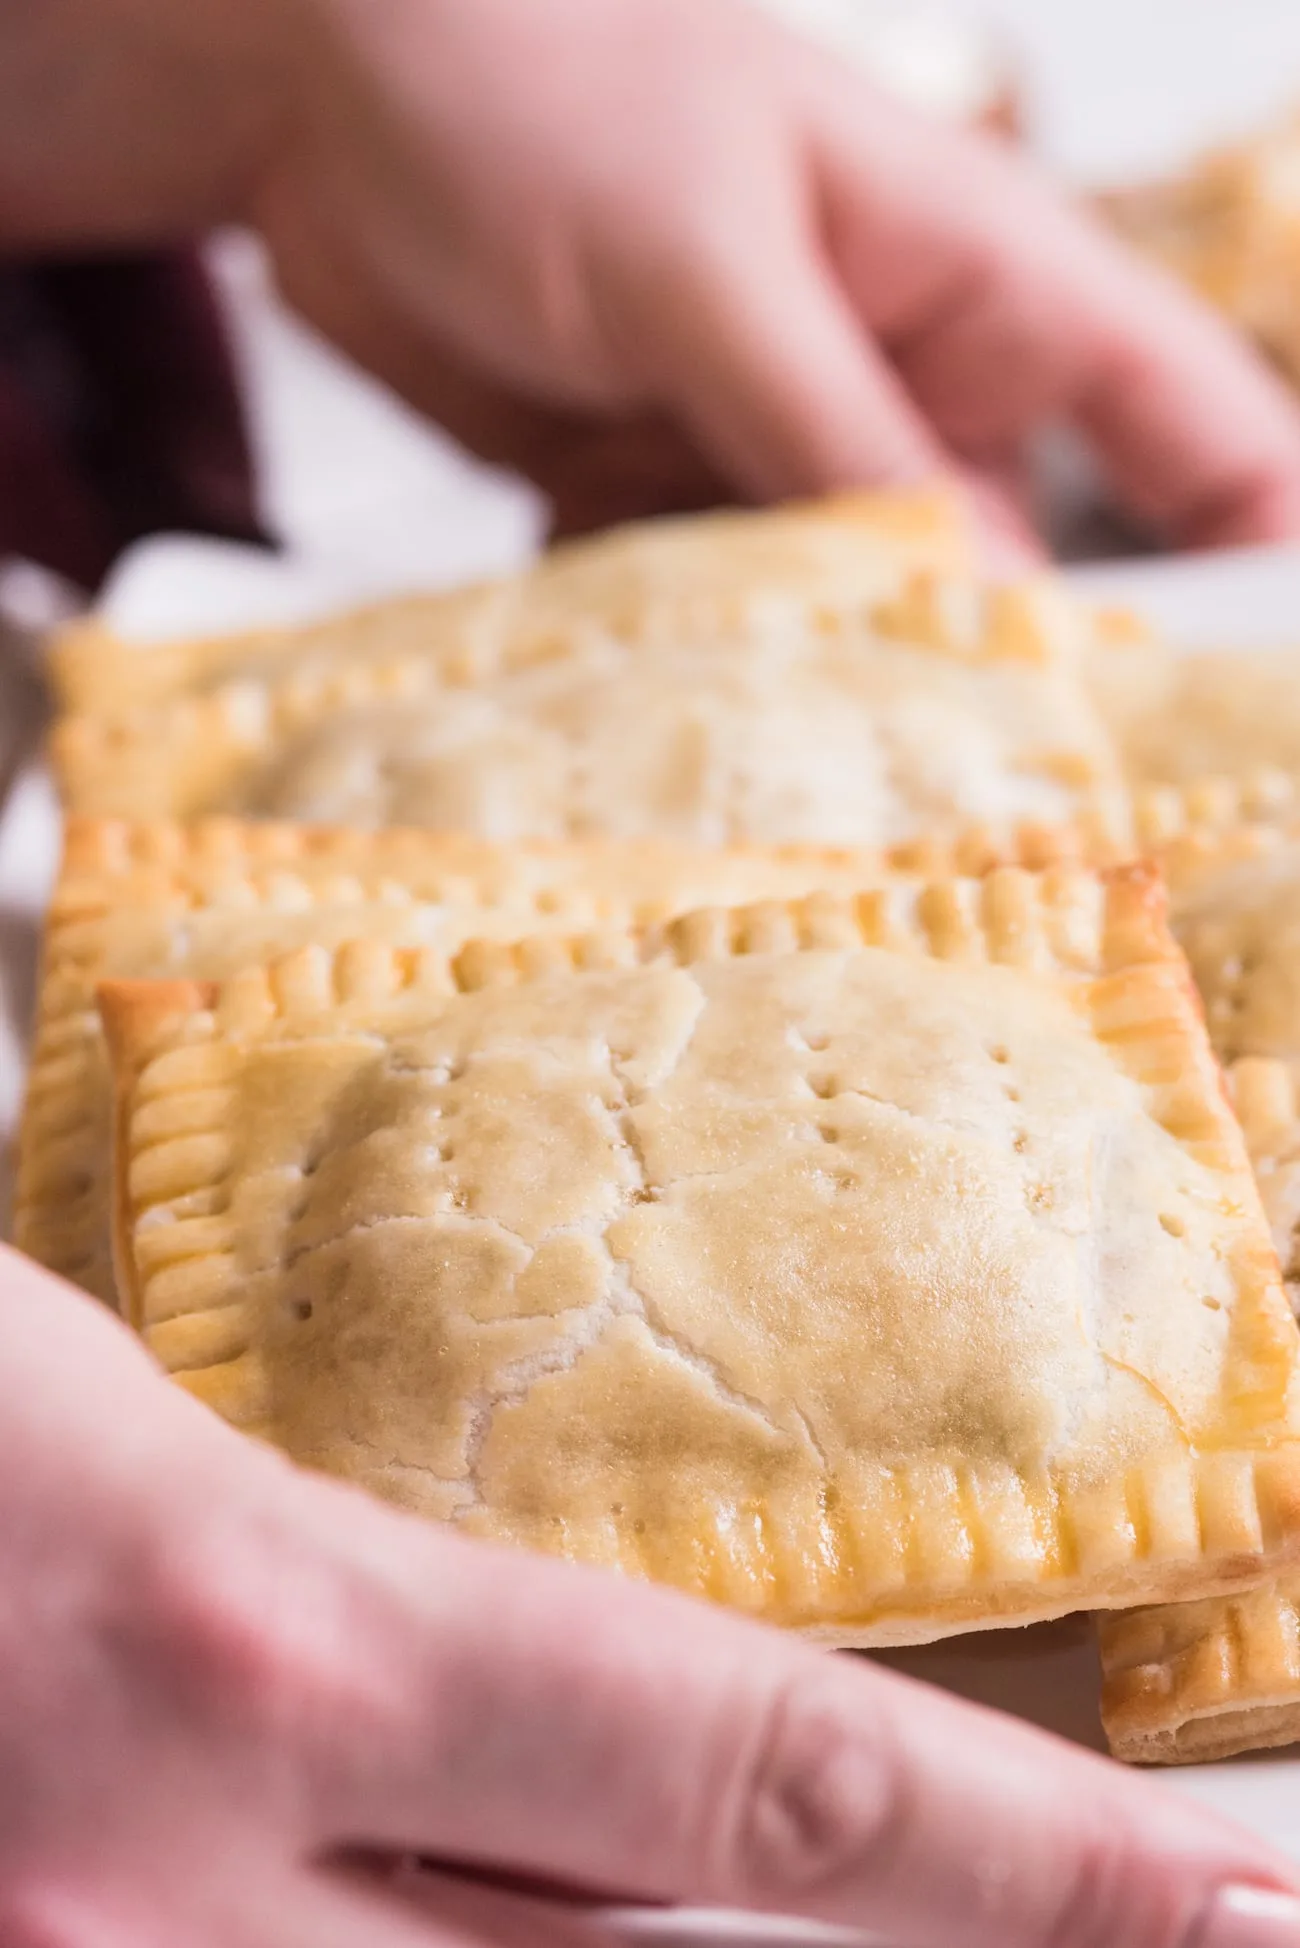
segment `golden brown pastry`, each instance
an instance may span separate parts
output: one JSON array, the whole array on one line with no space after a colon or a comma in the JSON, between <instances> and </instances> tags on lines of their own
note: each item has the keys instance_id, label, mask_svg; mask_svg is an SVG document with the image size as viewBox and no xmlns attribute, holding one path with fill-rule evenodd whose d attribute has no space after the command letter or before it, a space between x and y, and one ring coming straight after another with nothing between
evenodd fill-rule
<instances>
[{"instance_id":1,"label":"golden brown pastry","mask_svg":"<svg viewBox=\"0 0 1300 1948\"><path fill-rule=\"evenodd\" d=\"M1300 1741L1300 1575L1234 1597L1145 1608L1100 1619L1104 1677L1103 1715L1114 1755L1134 1763L1173 1764L1223 1759L1243 1752L1275 1748Z\"/></svg>"},{"instance_id":2,"label":"golden brown pastry","mask_svg":"<svg viewBox=\"0 0 1300 1948\"><path fill-rule=\"evenodd\" d=\"M1300 1306L1300 862L1300 826L1251 826L1183 836L1166 851L1173 919L1205 1005L1211 1038L1223 1060L1292 1302ZM1289 1743L1300 1737L1300 1579L1293 1578L1238 1598L1159 1607L1099 1621L1103 1674L1103 1716L1112 1748L1120 1758L1147 1763L1191 1762Z\"/></svg>"},{"instance_id":3,"label":"golden brown pastry","mask_svg":"<svg viewBox=\"0 0 1300 1948\"><path fill-rule=\"evenodd\" d=\"M609 919L647 921L705 903L849 890L897 872L979 875L996 864L1114 863L1135 848L1218 846L1223 829L1235 829L1242 808L1238 795L1219 781L1187 792L1163 789L1138 798L1133 828L1112 838L1088 827L1023 827L1000 840L985 828L972 828L947 845L928 840L889 850L794 846L704 849L647 841L497 843L460 835L397 829L381 832L219 819L183 824L70 819L63 864L48 916L36 1033L18 1149L16 1239L29 1254L107 1300L113 1296L107 1225L107 1078L93 989L104 976L218 978L304 943L335 945L361 930L397 944L456 946L470 934L512 938L546 928L568 931Z\"/></svg>"},{"instance_id":4,"label":"golden brown pastry","mask_svg":"<svg viewBox=\"0 0 1300 1948\"><path fill-rule=\"evenodd\" d=\"M19 1145L14 1239L31 1256L107 1300L113 1296L108 1214L110 1105L95 986L105 976L219 978L311 941L330 948L364 932L372 941L453 951L470 936L510 939L547 930L570 931L605 921L646 921L707 902L799 895L820 888L844 892L881 876L890 862L871 852L802 847L702 850L654 842L513 845L424 832L367 833L228 821L147 827L72 819L47 926L37 1024ZM1041 849L1051 835L1028 834L1024 844ZM909 863L953 863L921 852ZM972 835L966 857L980 856L980 835Z\"/></svg>"},{"instance_id":5,"label":"golden brown pastry","mask_svg":"<svg viewBox=\"0 0 1300 1948\"><path fill-rule=\"evenodd\" d=\"M651 1575L843 1644L914 1641L987 1625L1252 1586L1300 1557L1296 1335L1242 1145L1152 875L1135 868L1104 879L1078 870L887 886L856 896L705 910L655 928L440 952L363 939L334 952L312 948L223 984L109 984L101 994L118 1072L118 1254L130 1312L164 1366L223 1415L296 1455L469 1531Z\"/></svg>"},{"instance_id":6,"label":"golden brown pastry","mask_svg":"<svg viewBox=\"0 0 1300 1948\"><path fill-rule=\"evenodd\" d=\"M658 842L496 842L417 830L378 832L217 818L173 825L71 817L47 927L35 1037L18 1146L16 1240L29 1255L107 1300L114 1296L107 1232L107 1075L93 992L105 976L218 978L307 942L332 947L361 931L399 945L438 945L450 952L470 935L513 938L545 929L568 931L608 919L648 921L704 904L850 890L894 873L981 873L1002 862L1037 868L1073 860L1105 866L1137 848L1205 840L1238 823L1239 798L1219 781L1186 794L1160 790L1137 802L1133 828L1112 838L1083 826L1026 826L1001 839L978 827L945 845L924 840L887 851L808 845L708 849Z\"/></svg>"},{"instance_id":7,"label":"golden brown pastry","mask_svg":"<svg viewBox=\"0 0 1300 1948\"><path fill-rule=\"evenodd\" d=\"M1272 826L1257 824L1187 833L1164 848L1162 858L1170 884L1172 924L1188 958L1206 1013L1211 1039L1226 1070L1289 1287L1300 1304L1300 1119L1297 1115L1297 1092L1300 1088L1300 826L1293 821Z\"/></svg>"},{"instance_id":8,"label":"golden brown pastry","mask_svg":"<svg viewBox=\"0 0 1300 1948\"><path fill-rule=\"evenodd\" d=\"M209 691L234 679L316 675L361 661L436 654L450 659L532 657L575 629L596 628L646 644L735 625L739 617L778 626L787 604L811 594L835 603L860 602L884 594L911 568L926 565L957 573L973 567L973 536L959 502L943 488L849 493L762 511L738 510L637 523L551 549L532 569L493 582L386 602L299 628L157 644L126 642L94 620L70 626L54 644L50 667L63 704L70 711L113 718L141 705Z\"/></svg>"},{"instance_id":9,"label":"golden brown pastry","mask_svg":"<svg viewBox=\"0 0 1300 1948\"><path fill-rule=\"evenodd\" d=\"M402 823L498 837L656 836L689 843L786 842L892 845L925 835L946 839L977 822L1004 834L1024 822L1122 824L1127 802L1110 743L1084 696L1077 664L1089 621L1049 584L1000 589L923 572L887 598L838 606L815 594L787 607L778 627L744 618L733 630L687 631L649 647L592 626L510 653L362 660L342 669L272 682L250 679L108 723L88 716L64 721L53 746L69 807L100 816L185 817L216 810L372 827Z\"/></svg>"}]
</instances>

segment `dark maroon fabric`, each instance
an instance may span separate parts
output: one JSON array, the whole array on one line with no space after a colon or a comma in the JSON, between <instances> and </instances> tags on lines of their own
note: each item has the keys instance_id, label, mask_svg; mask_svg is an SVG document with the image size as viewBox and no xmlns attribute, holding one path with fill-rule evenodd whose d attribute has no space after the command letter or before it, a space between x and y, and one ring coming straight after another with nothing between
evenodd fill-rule
<instances>
[{"instance_id":1,"label":"dark maroon fabric","mask_svg":"<svg viewBox=\"0 0 1300 1948\"><path fill-rule=\"evenodd\" d=\"M199 258L193 253L0 267L0 556L23 554L94 590L122 548L151 531L182 529L256 543L268 540L258 512L252 458L233 359L216 299Z\"/></svg>"}]
</instances>

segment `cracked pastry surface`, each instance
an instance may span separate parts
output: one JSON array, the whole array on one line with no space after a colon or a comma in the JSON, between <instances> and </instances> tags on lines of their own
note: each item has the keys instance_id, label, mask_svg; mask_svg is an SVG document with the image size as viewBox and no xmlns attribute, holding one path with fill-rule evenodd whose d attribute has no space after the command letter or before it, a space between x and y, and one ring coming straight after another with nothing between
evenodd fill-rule
<instances>
[{"instance_id":1,"label":"cracked pastry surface","mask_svg":"<svg viewBox=\"0 0 1300 1948\"><path fill-rule=\"evenodd\" d=\"M1129 806L1111 746L1082 689L1077 652L1089 626L1086 615L1046 586L1000 589L924 571L888 597L841 605L810 593L771 619L742 617L733 628L683 629L648 647L593 624L516 653L361 662L321 677L228 684L207 696L140 711L111 725L86 716L63 721L53 747L70 808L104 816L186 817L213 810L362 826L406 824L509 837L655 836L690 843L787 842L893 845L925 834L943 839L977 822L1004 832L1026 822L1122 827Z\"/></svg>"},{"instance_id":2,"label":"cracked pastry surface","mask_svg":"<svg viewBox=\"0 0 1300 1948\"><path fill-rule=\"evenodd\" d=\"M37 1023L19 1139L14 1228L20 1249L103 1299L114 1298L109 1235L110 1091L94 987L104 976L220 978L309 942L332 948L362 934L372 941L453 952L470 936L510 939L547 930L568 932L610 921L648 920L711 901L736 901L860 887L887 873L890 863L874 852L798 846L705 851L656 842L511 845L418 831L361 832L227 821L139 826L73 819L69 825L62 869L47 921ZM972 833L970 846L978 858L983 841Z\"/></svg>"},{"instance_id":3,"label":"cracked pastry surface","mask_svg":"<svg viewBox=\"0 0 1300 1948\"><path fill-rule=\"evenodd\" d=\"M468 1530L658 1577L842 1643L884 1642L1254 1583L1300 1551L1294 1376L1297 1340L1237 1133L1149 876L1006 871L985 878L698 913L647 931L469 947L453 959L369 943L302 953L211 990L184 983L108 985L102 996L120 1082L119 1259L134 1318L162 1363L224 1415L298 1456Z\"/></svg>"},{"instance_id":4,"label":"cracked pastry surface","mask_svg":"<svg viewBox=\"0 0 1300 1948\"><path fill-rule=\"evenodd\" d=\"M924 841L893 850L799 846L706 849L646 841L496 843L463 835L396 829L381 832L228 819L140 824L73 817L67 822L63 863L47 919L36 1028L17 1154L15 1240L30 1256L106 1301L115 1298L108 1228L109 1083L94 990L103 977L217 979L308 942L332 947L357 936L453 951L470 935L513 938L545 929L568 932L614 919L647 921L702 904L859 889L894 874L985 872L992 864L1107 863L1115 849L1087 827L1019 828L1007 848L984 828L973 828L949 844ZM1147 846L1164 845L1235 823L1238 802L1218 785L1207 791L1156 794L1137 810L1136 823Z\"/></svg>"},{"instance_id":5,"label":"cracked pastry surface","mask_svg":"<svg viewBox=\"0 0 1300 1948\"><path fill-rule=\"evenodd\" d=\"M957 571L974 565L970 526L954 496L940 489L846 493L769 510L734 510L636 523L552 548L526 571L472 586L381 603L304 627L160 644L128 644L96 622L74 624L53 644L52 674L65 708L108 717L173 696L202 693L238 677L268 678L417 653L498 657L534 653L540 643L593 623L648 645L678 635L684 627L734 626L738 610L757 618L809 593L829 601L861 601L887 592L910 567L925 565Z\"/></svg>"}]
</instances>

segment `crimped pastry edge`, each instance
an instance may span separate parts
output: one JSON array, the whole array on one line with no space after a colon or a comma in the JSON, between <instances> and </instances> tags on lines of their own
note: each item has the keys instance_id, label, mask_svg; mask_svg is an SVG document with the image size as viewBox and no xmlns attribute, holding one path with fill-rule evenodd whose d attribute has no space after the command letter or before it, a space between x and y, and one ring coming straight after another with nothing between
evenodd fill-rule
<instances>
[{"instance_id":1,"label":"crimped pastry edge","mask_svg":"<svg viewBox=\"0 0 1300 1948\"><path fill-rule=\"evenodd\" d=\"M817 1617L810 1626L825 1641L866 1646L1053 1616L1078 1607L1123 1607L1253 1587L1300 1556L1300 1444L1289 1437L1279 1446L1232 1446L1160 1461L1150 1482L1132 1471L1080 1497L1069 1481L1010 1482L1007 1470L969 1471L929 1485L927 1509L967 1569L942 1599L911 1615L904 1599L861 1619ZM154 1061L183 1056L187 1087L209 1091L215 1103L241 1046L399 1022L408 1001L425 1010L454 993L564 970L642 966L661 956L684 966L721 954L794 950L882 939L881 907L813 900L699 913L656 929L587 936L579 942L473 946L450 958L358 946L329 954L307 950L226 983L107 984L100 995L124 1104L121 1237L133 1221L126 1193L131 1094ZM1146 1018L1167 1060L1170 1031L1203 1040L1182 961L1163 924L1161 888L1151 870L1135 866L1106 876L994 873L963 899L955 882L918 890L909 907L912 950L951 957L974 952L1077 982L1086 990L1093 1026L1128 1073L1142 1077ZM1233 1178L1233 1193L1251 1197L1249 1168L1207 1049L1197 1046L1201 1080L1195 1106L1183 1087L1170 1131ZM1283 1403L1295 1361L1289 1319L1285 1345L1264 1343L1281 1314L1275 1261L1263 1238L1237 1255L1244 1314L1257 1310L1263 1336L1246 1353L1250 1392L1270 1362L1277 1368L1266 1385ZM257 1433L259 1412L244 1350L181 1376L184 1385ZM221 1185L205 1180L185 1189L203 1200L206 1247L220 1255ZM733 1545L700 1511L696 1558L723 1565ZM988 1587L987 1566L1008 1549L1016 1564L1000 1594ZM206 1308L224 1304L219 1264L203 1278ZM1048 1537L1033 1564L1025 1561L1026 1510L1034 1533ZM148 1280L134 1295L137 1322L148 1331ZM637 1573L636 1548L628 1539L620 1565ZM1093 1573L1062 1572L1066 1561L1095 1564ZM1162 1118L1159 1089L1150 1089L1149 1112ZM1086 939L1068 922L1087 912ZM208 1158L219 1156L220 1144L198 1144ZM1091 903L1081 897L1084 878L1096 889ZM159 1071L150 1098L168 1085Z\"/></svg>"},{"instance_id":2,"label":"crimped pastry edge","mask_svg":"<svg viewBox=\"0 0 1300 1948\"><path fill-rule=\"evenodd\" d=\"M510 650L484 655L470 643L437 643L423 653L401 652L262 676L238 675L205 692L179 695L114 716L67 714L56 722L50 739L50 758L68 811L108 817L197 819L245 789L247 778L279 743L310 731L340 712L384 704L413 704L449 688L472 687L497 670L556 655L554 631L537 644L522 639ZM1002 586L972 573L924 566L907 571L895 593L838 605L810 591L802 598L810 628L835 631L854 615L868 615L881 638L905 643L914 653L978 664L1076 667L1075 644L1065 639L1085 613L1045 577ZM949 594L974 599L974 631L953 625ZM600 626L598 620L573 626L572 642ZM1079 706L1086 716L1087 702L1081 686Z\"/></svg>"},{"instance_id":3,"label":"crimped pastry edge","mask_svg":"<svg viewBox=\"0 0 1300 1948\"><path fill-rule=\"evenodd\" d=\"M1164 1765L1203 1761L1290 1743L1300 1735L1300 1577L1292 1576L1241 1595L1179 1605L1165 1605L1097 1618L1103 1677L1102 1717L1113 1753L1127 1762Z\"/></svg>"},{"instance_id":4,"label":"crimped pastry edge","mask_svg":"<svg viewBox=\"0 0 1300 1948\"><path fill-rule=\"evenodd\" d=\"M298 648L314 639L322 624L263 628L214 636L177 638L151 643L132 642L118 634L102 617L91 615L70 623L55 636L49 655L50 676L65 711L107 719L230 679L249 659L289 663ZM813 500L793 502L758 514L734 514L739 521L818 522L851 530L858 526L874 543L898 547L900 566L923 562L956 571L974 564L973 528L963 504L945 484L936 483L911 489L847 491ZM432 634L442 626L454 635L468 614L499 596L517 597L526 608L528 589L537 567L605 550L610 544L681 525L679 516L661 522L642 521L611 529L594 538L558 544L535 564L503 577L362 604L328 620L327 626L342 633L350 626L364 627L387 613L426 613ZM665 595L655 606L671 612L673 598Z\"/></svg>"}]
</instances>

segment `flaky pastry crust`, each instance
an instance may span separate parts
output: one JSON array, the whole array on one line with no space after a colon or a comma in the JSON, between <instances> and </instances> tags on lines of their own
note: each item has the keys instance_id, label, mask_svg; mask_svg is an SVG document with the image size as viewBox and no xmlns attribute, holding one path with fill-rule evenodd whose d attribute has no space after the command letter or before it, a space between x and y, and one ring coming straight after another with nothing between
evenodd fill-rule
<instances>
[{"instance_id":1,"label":"flaky pastry crust","mask_svg":"<svg viewBox=\"0 0 1300 1948\"><path fill-rule=\"evenodd\" d=\"M1300 1307L1300 988L1294 968L1300 948L1300 826L1251 825L1186 833L1166 849L1174 922L1204 1002L1212 1039L1222 1059L1292 1303ZM1288 1744L1300 1737L1300 1636L1295 1615L1300 1582L1290 1579L1243 1596L1152 1609L1100 1621L1103 1720L1115 1755L1137 1763L1181 1764Z\"/></svg>"},{"instance_id":2,"label":"flaky pastry crust","mask_svg":"<svg viewBox=\"0 0 1300 1948\"><path fill-rule=\"evenodd\" d=\"M15 1227L17 1241L32 1257L105 1299L113 1298L107 1215L108 1132L107 1075L93 989L104 978L217 978L309 942L330 946L364 932L396 944L457 944L469 933L507 936L621 920L645 922L700 904L858 888L896 874L977 876L995 866L1108 865L1141 848L1192 860L1218 856L1241 810L1240 794L1220 780L1182 791L1163 787L1137 799L1133 831L1114 835L1084 826L1019 828L1008 837L977 826L947 844L926 840L888 850L798 846L704 850L655 842L520 842L509 847L461 835L398 829L380 832L229 819L144 824L73 817L67 822L63 863L48 915L35 1040L19 1142Z\"/></svg>"},{"instance_id":3,"label":"flaky pastry crust","mask_svg":"<svg viewBox=\"0 0 1300 1948\"><path fill-rule=\"evenodd\" d=\"M64 708L113 719L132 709L206 691L239 678L264 679L416 653L449 658L535 656L538 646L577 627L598 624L615 634L648 644L693 629L734 626L738 610L754 612L811 591L833 601L861 601L882 594L910 567L925 565L956 572L973 566L970 525L954 495L936 489L849 493L757 512L736 510L637 523L552 549L530 570L477 585L385 602L303 627L153 644L124 642L97 619L75 623L54 642L50 666Z\"/></svg>"},{"instance_id":4,"label":"flaky pastry crust","mask_svg":"<svg viewBox=\"0 0 1300 1948\"><path fill-rule=\"evenodd\" d=\"M1212 1042L1226 1070L1289 1288L1300 1298L1300 1034L1300 823L1288 822L1190 829L1166 843L1161 856L1170 886L1172 926L1188 958L1205 1010Z\"/></svg>"},{"instance_id":5,"label":"flaky pastry crust","mask_svg":"<svg viewBox=\"0 0 1300 1948\"><path fill-rule=\"evenodd\" d=\"M305 951L222 984L109 984L101 996L119 1080L119 1252L132 1315L164 1366L226 1417L296 1455L467 1530L657 1577L839 1643L895 1643L1059 1613L1251 1586L1300 1555L1300 1472L1294 1385L1297 1342L1242 1146L1151 874L1002 871L985 877L700 912L648 929L470 945L454 955L369 942Z\"/></svg>"},{"instance_id":6,"label":"flaky pastry crust","mask_svg":"<svg viewBox=\"0 0 1300 1948\"><path fill-rule=\"evenodd\" d=\"M73 818L68 824L62 870L47 920L37 1023L19 1144L14 1223L16 1243L40 1262L108 1301L114 1294L109 1237L109 1084L94 988L105 976L221 978L310 942L328 948L364 934L372 941L453 951L470 936L504 938L611 923L645 923L708 902L852 890L904 866L952 869L953 857L926 846L890 861L871 851L801 846L705 850L655 842L523 843L508 847L461 836L397 830L379 833L223 821L143 826ZM1033 855L1083 842L1076 836L1025 832L1022 845ZM986 838L973 832L959 851L986 864Z\"/></svg>"},{"instance_id":7,"label":"flaky pastry crust","mask_svg":"<svg viewBox=\"0 0 1300 1948\"><path fill-rule=\"evenodd\" d=\"M1129 809L1110 743L1083 694L1077 652L1087 619L1047 584L1000 590L924 571L885 597L841 605L817 593L790 599L778 615L740 616L732 628L683 629L650 648L591 623L529 646L376 657L272 680L252 678L115 719L69 718L57 728L52 749L70 808L99 816L186 817L217 811L370 827L404 824L508 837L660 836L689 843L787 842L892 845L930 836L946 841L975 823L1005 835L1024 823L1121 827Z\"/></svg>"},{"instance_id":8,"label":"flaky pastry crust","mask_svg":"<svg viewBox=\"0 0 1300 1948\"><path fill-rule=\"evenodd\" d=\"M1103 1672L1103 1721L1115 1756L1132 1763L1169 1765L1223 1759L1248 1751L1278 1748L1300 1740L1300 1577L1293 1576L1240 1595L1131 1611L1098 1620Z\"/></svg>"}]
</instances>

